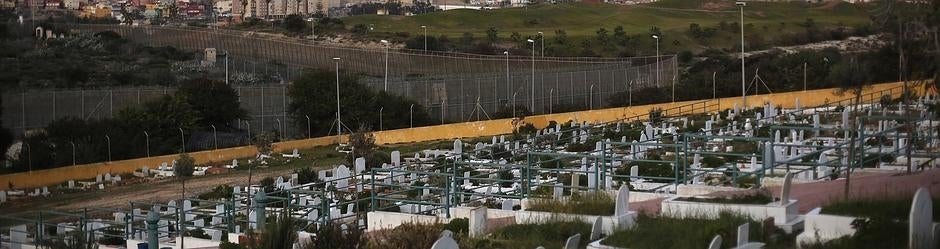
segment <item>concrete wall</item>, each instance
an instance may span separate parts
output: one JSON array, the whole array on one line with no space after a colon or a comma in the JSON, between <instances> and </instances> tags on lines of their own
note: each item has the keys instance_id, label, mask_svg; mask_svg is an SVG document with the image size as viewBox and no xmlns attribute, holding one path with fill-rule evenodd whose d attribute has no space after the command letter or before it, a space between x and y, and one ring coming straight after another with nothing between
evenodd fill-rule
<instances>
[{"instance_id":1,"label":"concrete wall","mask_svg":"<svg viewBox=\"0 0 940 249\"><path fill-rule=\"evenodd\" d=\"M814 243L825 242L845 236L849 236L854 235L856 231L852 226L852 222L858 218L854 217L819 214L808 214L804 216L804 232L800 234L796 237L797 247L804 243Z\"/></svg>"},{"instance_id":2,"label":"concrete wall","mask_svg":"<svg viewBox=\"0 0 940 249\"><path fill-rule=\"evenodd\" d=\"M16 188L30 188L53 185L72 180L93 178L97 175L106 173L117 174L130 173L144 166L154 168L162 162L171 162L178 155L167 155L154 157L74 166L20 173L0 175L0 190L6 190L11 183ZM450 124L374 132L376 143L384 145L474 137L490 136L511 133L514 127L512 118L493 120ZM702 101L686 101L681 102L657 104L532 116L526 117L517 123L530 123L539 128L545 128L550 121L563 122L569 121L606 122L646 114L653 108L667 109L687 105ZM802 106L807 107L820 105L852 97L840 95L837 89L823 89L817 90L748 96L748 105L759 105L767 101L791 109L795 104L795 100L799 98ZM198 164L228 161L238 158L252 157L256 154L256 148L249 146L190 153ZM308 148L333 144L339 141L345 141L346 137L330 136L281 142L274 145L274 151L286 151L295 148ZM705 111L714 112L729 108L742 103L740 96L709 101L709 106ZM866 89L865 94L892 89L892 96L900 96L902 83L884 83Z\"/></svg>"},{"instance_id":3,"label":"concrete wall","mask_svg":"<svg viewBox=\"0 0 940 249\"><path fill-rule=\"evenodd\" d=\"M774 223L779 226L787 224L792 219L796 218L798 205L795 200L783 206L779 206L774 203L765 205L743 204L724 204L714 203L696 202L676 201L677 196L663 201L661 205L661 214L671 217L677 217L681 218L688 217L698 217L717 218L721 212L731 212L738 213L756 220L762 220L768 218L774 218Z\"/></svg>"},{"instance_id":4,"label":"concrete wall","mask_svg":"<svg viewBox=\"0 0 940 249\"><path fill-rule=\"evenodd\" d=\"M445 218L434 216L402 213L392 212L376 211L374 212L368 212L367 217L368 222L367 227L367 232L369 232L386 229L392 229L403 224L412 223L430 224L439 223L447 223L450 221Z\"/></svg>"}]
</instances>

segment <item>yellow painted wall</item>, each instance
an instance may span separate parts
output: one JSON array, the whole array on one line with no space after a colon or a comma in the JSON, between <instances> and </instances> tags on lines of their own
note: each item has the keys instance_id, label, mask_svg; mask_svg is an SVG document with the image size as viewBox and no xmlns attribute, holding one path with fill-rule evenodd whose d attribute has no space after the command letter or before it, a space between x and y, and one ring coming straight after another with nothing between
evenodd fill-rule
<instances>
[{"instance_id":1,"label":"yellow painted wall","mask_svg":"<svg viewBox=\"0 0 940 249\"><path fill-rule=\"evenodd\" d=\"M99 174L109 173L113 174L130 173L145 166L155 168L163 162L170 162L178 157L178 154L152 157L74 166L20 173L0 175L0 190L6 190L11 182L17 189L54 185L70 180L95 178ZM513 119L500 119L484 121L459 123L373 132L377 144L394 144L490 136L511 133L513 129ZM571 120L595 123L612 121L630 117L646 115L652 107L666 109L703 102L700 100L679 102L564 113L540 115L526 117L519 123L530 123L539 128L545 128L550 121L565 122ZM768 102L788 108L795 107L795 100L799 98L802 106L809 107L851 98L850 94L841 96L836 89L815 90L748 96L748 106L758 106ZM200 164L229 161L238 158L252 157L257 153L253 146L238 147L189 153ZM340 140L345 141L347 137L328 136L315 138L280 142L273 145L275 151L287 151L296 148L300 149L335 144ZM739 96L714 100L707 100L705 105L696 105L697 108L707 107L706 111L713 112L731 108L736 104L740 105L743 101ZM900 96L902 83L886 83L876 85L863 92L867 94L892 89L891 96ZM920 93L924 89L916 88ZM870 97L877 99L880 95Z\"/></svg>"}]
</instances>

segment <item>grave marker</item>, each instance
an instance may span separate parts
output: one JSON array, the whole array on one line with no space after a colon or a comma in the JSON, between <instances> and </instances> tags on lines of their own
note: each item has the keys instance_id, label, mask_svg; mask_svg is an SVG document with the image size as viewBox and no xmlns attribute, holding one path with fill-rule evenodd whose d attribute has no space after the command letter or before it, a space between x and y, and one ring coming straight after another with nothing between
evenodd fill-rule
<instances>
[{"instance_id":1,"label":"grave marker","mask_svg":"<svg viewBox=\"0 0 940 249\"><path fill-rule=\"evenodd\" d=\"M932 215L933 206L931 196L928 189L924 187L920 187L916 192L913 199L909 216L909 244L911 249L925 249L934 248L936 242L934 236L933 218Z\"/></svg>"}]
</instances>

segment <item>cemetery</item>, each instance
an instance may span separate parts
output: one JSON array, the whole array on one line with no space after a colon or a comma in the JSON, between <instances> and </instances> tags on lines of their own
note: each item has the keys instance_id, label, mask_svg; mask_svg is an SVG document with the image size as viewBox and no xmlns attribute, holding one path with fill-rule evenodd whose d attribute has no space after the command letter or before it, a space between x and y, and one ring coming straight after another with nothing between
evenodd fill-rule
<instances>
[{"instance_id":1,"label":"cemetery","mask_svg":"<svg viewBox=\"0 0 940 249\"><path fill-rule=\"evenodd\" d=\"M164 203L132 202L128 206L67 212L37 210L33 216L0 216L0 248L33 248L58 241L96 241L103 248L215 248L233 243L260 249L279 234L290 234L278 242L286 248L316 248L330 237L346 239L351 248L837 248L847 245L864 245L871 234L892 232L894 237L878 242L890 248L936 248L940 239L940 223L935 222L934 196L929 186L919 186L915 193L892 200L844 200L801 212L800 206L815 203L796 198L792 190L799 184L843 183L861 173L924 175L940 167L940 123L934 110L927 108L940 100L930 93L905 102L879 100L900 98L899 88L861 97L857 104L851 96L819 106L806 107L782 108L779 103L761 103L754 106L719 106L708 101L654 111L602 124L571 120L542 127L520 124L515 133L483 138L465 138L407 151L391 151L388 159L369 162L366 157L327 161L329 166L307 179L304 172L220 187L205 195L191 194ZM258 156L259 165L312 164L312 155L297 150ZM106 174L91 181L68 182L68 189L103 189L128 177ZM175 161L135 171L135 177L175 177ZM11 196L49 195L48 188L0 192L0 206ZM236 160L219 167L238 170L253 162ZM209 167L196 166L193 175L197 177L213 170Z\"/></svg>"}]
</instances>

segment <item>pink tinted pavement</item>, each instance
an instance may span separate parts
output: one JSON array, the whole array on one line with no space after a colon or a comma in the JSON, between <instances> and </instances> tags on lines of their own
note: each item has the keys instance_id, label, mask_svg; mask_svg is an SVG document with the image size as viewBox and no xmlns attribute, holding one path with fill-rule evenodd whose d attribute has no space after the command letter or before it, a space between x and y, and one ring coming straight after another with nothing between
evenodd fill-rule
<instances>
[{"instance_id":1,"label":"pink tinted pavement","mask_svg":"<svg viewBox=\"0 0 940 249\"><path fill-rule=\"evenodd\" d=\"M912 198L916 190L921 187L927 187L933 196L940 196L940 169L933 169L908 175L902 172L854 172L850 184L850 199ZM817 182L792 185L791 198L799 201L799 212L804 213L812 209L844 198L845 179L839 179L832 181ZM632 203L630 208L640 212L653 213L659 213L662 198ZM769 187L775 197L779 199L780 187ZM715 193L711 195L726 195L744 192L752 190L744 190L740 191Z\"/></svg>"}]
</instances>

